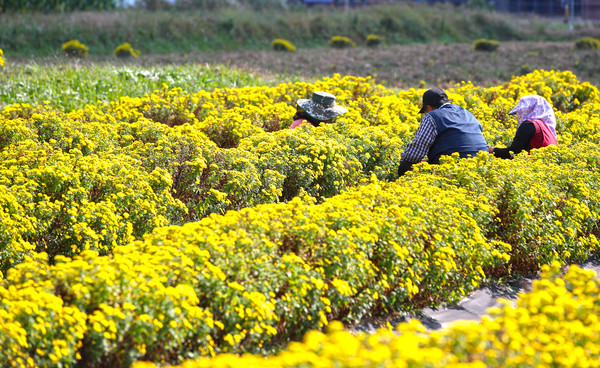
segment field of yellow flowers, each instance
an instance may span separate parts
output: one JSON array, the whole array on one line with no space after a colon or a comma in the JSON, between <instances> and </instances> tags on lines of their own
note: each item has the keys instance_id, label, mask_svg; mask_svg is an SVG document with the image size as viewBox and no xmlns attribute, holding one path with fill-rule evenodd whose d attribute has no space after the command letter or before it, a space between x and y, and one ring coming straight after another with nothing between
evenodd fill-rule
<instances>
[{"instance_id":1,"label":"field of yellow flowers","mask_svg":"<svg viewBox=\"0 0 600 368\"><path fill-rule=\"evenodd\" d=\"M261 367L275 368L334 367L448 367L471 368L500 367L597 367L600 362L600 351L597 340L599 331L598 324L598 280L594 272L573 266L564 277L560 278L559 263L551 267L545 266L542 280L534 282L534 290L518 299L516 307L507 303L503 307L490 310L491 317L484 316L481 322L468 321L458 322L439 332L428 332L416 321L400 324L395 331L390 328L382 328L375 333L354 335L344 330L341 323L334 321L328 326L326 335L316 330L308 332L301 342L292 342L284 351L269 357L246 355L220 354L213 358L205 357L188 361L177 367L186 368L210 368ZM137 362L133 368L158 368L155 363Z\"/></svg>"},{"instance_id":2,"label":"field of yellow flowers","mask_svg":"<svg viewBox=\"0 0 600 368\"><path fill-rule=\"evenodd\" d=\"M503 146L511 141L517 124L507 113L522 94L537 93L549 99L556 109L559 144L505 161L483 155L463 161L450 156L442 166L417 165L414 171L399 179L395 176L400 154L418 126L421 90L392 91L368 78L334 76L311 83L286 83L273 87L222 88L192 93L166 86L150 95L88 105L67 113L47 105L12 104L0 110L0 341L1 366L127 367L139 361L176 365L187 359L218 355L214 360L191 360L186 366L320 366L320 362L341 366L457 366L456 362L505 366L562 364L569 352L598 358L600 346L592 337L598 330L597 279L575 267L563 278L555 264L530 296L524 297L516 309L509 306L479 325L458 327L437 335L408 324L400 336L384 331L371 336L350 336L334 324L326 336L315 331L336 320L351 324L366 316L408 311L455 301L487 280L534 272L551 263L570 264L598 254L600 195L600 97L597 87L579 82L573 73L540 70L488 89L463 82L448 90L451 100L473 111L482 123L489 144ZM333 125L289 129L296 99L309 96L315 90L331 91L349 111ZM304 343L293 344L267 362L257 355L237 358L228 353L269 354L304 335ZM532 351L521 347L531 345L532 338L540 344Z\"/></svg>"}]
</instances>

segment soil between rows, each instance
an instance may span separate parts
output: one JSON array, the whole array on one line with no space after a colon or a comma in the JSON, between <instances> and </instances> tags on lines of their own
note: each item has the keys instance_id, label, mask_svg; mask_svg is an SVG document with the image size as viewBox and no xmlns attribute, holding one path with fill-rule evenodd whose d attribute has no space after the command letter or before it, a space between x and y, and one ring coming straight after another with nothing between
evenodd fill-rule
<instances>
[{"instance_id":1,"label":"soil between rows","mask_svg":"<svg viewBox=\"0 0 600 368\"><path fill-rule=\"evenodd\" d=\"M192 63L221 64L266 76L273 75L288 76L294 80L310 81L337 73L343 75L366 76L374 76L377 81L389 87L402 89L435 86L446 87L462 81L470 81L476 85L487 87L509 81L511 77L526 74L536 69L571 71L583 82L588 82L600 86L600 75L597 70L600 59L600 50L574 50L574 42L503 42L495 52L474 51L471 44L430 44L396 45L373 48L359 47L351 49L336 49L328 48L300 49L293 52L279 52L270 50L256 51L219 51L177 55L149 56L138 61L145 65Z\"/></svg>"},{"instance_id":2,"label":"soil between rows","mask_svg":"<svg viewBox=\"0 0 600 368\"><path fill-rule=\"evenodd\" d=\"M359 333L363 332L372 333L378 329L390 325L394 328L400 323L406 322L412 319L418 319L427 329L432 330L442 329L457 321L479 321L485 315L489 315L488 309L494 307L501 307L500 298L516 303L521 293L531 292L534 280L539 279L539 274L526 277L520 277L504 283L485 285L466 296L460 301L453 305L444 305L437 308L425 308L419 313L404 316L396 314L373 318L367 317L362 322L348 328L352 333ZM597 277L600 277L600 257L595 256L577 265L581 268L594 271ZM568 267L564 267L565 273Z\"/></svg>"}]
</instances>

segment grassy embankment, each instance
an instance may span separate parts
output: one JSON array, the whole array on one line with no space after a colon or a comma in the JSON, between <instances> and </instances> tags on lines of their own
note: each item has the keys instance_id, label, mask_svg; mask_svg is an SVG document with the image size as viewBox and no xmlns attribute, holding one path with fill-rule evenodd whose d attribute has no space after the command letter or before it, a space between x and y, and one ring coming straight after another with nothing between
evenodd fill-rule
<instances>
[{"instance_id":1,"label":"grassy embankment","mask_svg":"<svg viewBox=\"0 0 600 368\"><path fill-rule=\"evenodd\" d=\"M277 81L257 77L249 73L221 66L195 65L168 66L145 68L134 66L119 66L109 63L77 65L57 59L57 63L46 64L41 63L14 64L0 71L0 109L9 104L19 103L38 104L44 103L68 112L89 104L95 104L99 101L108 102L117 100L122 97L140 97L161 89L166 85L172 88L180 88L186 91L209 90L226 87L269 85L277 83Z\"/></svg>"},{"instance_id":2,"label":"grassy embankment","mask_svg":"<svg viewBox=\"0 0 600 368\"><path fill-rule=\"evenodd\" d=\"M213 82L223 80L227 86L264 84L271 85L286 81L305 80L310 82L337 73L344 75L372 76L389 86L403 89L418 86L451 86L457 81L468 80L479 85L490 86L537 69L571 70L583 81L600 84L600 76L595 72L600 53L594 50L573 50L573 40L581 36L599 36L600 27L590 23L576 24L575 33L569 34L567 25L556 19L549 22L539 19L450 6L435 6L434 10L421 4L398 3L353 9L347 13L338 8L322 8L254 11L239 9L219 9L207 11L157 11L129 10L117 12L84 12L65 14L0 14L0 49L4 50L6 68L0 72L0 104L41 100L42 91L52 84L55 96L50 96L53 105L70 109L84 101L112 100L121 95L138 96L158 88L164 83L191 91L219 86ZM78 39L90 48L88 59L71 61L62 55L61 44L70 39ZM142 51L142 57L123 61L115 59L112 52L117 45L126 41ZM502 40L500 47L496 52L476 52L471 48L472 40L483 37ZM330 49L326 40L337 34L349 36L359 45L352 49ZM295 53L276 53L269 48L271 40L278 37L287 38L299 48ZM370 33L386 36L386 46L368 49L363 42ZM228 68L206 69L197 64L223 64L246 72L232 71ZM170 65L159 70L158 65Z\"/></svg>"},{"instance_id":3,"label":"grassy embankment","mask_svg":"<svg viewBox=\"0 0 600 368\"><path fill-rule=\"evenodd\" d=\"M571 40L579 35L596 35L600 32L590 24L578 24L573 35L569 34L568 25L559 21L547 22L535 18L498 13L487 11L439 5L432 8L423 4L405 3L397 3L352 9L346 13L341 8L323 8L253 11L241 9L229 9L149 12L141 10L124 10L105 12L84 12L57 14L0 14L0 47L5 51L7 58L60 55L62 44L68 40L77 39L90 47L90 57L109 57L117 45L127 41L146 55L239 49L268 49L272 40L276 38L286 38L300 48L326 46L328 40L335 35L348 36L361 45L370 33L385 36L389 44L438 43L470 42L479 38L491 38L501 40Z\"/></svg>"}]
</instances>

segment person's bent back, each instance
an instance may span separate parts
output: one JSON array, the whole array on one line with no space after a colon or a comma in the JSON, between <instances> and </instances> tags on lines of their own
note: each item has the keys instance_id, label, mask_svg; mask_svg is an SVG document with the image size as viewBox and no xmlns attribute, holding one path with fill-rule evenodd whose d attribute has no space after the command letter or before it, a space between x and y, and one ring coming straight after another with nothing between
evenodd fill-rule
<instances>
[{"instance_id":1,"label":"person's bent back","mask_svg":"<svg viewBox=\"0 0 600 368\"><path fill-rule=\"evenodd\" d=\"M509 159L523 151L530 152L532 149L545 147L551 145L557 145L556 120L553 107L546 99L538 95L525 95L519 99L518 104L507 114L512 115L516 115L518 124L516 132L511 145L505 148L496 148L491 145L488 151L496 157Z\"/></svg>"},{"instance_id":2,"label":"person's bent back","mask_svg":"<svg viewBox=\"0 0 600 368\"><path fill-rule=\"evenodd\" d=\"M428 162L434 164L439 164L439 158L443 155L449 155L456 152L463 158L477 155L478 151L487 151L488 147L486 142L482 134L482 126L478 120L467 110L459 106L451 104L446 104L428 114L434 119L438 134L436 139L430 148L428 154Z\"/></svg>"},{"instance_id":3,"label":"person's bent back","mask_svg":"<svg viewBox=\"0 0 600 368\"><path fill-rule=\"evenodd\" d=\"M481 123L467 110L450 102L445 92L438 88L433 88L423 93L423 104L419 113L425 113L412 141L401 155L401 162L397 172L400 177L412 168L413 164L425 160L433 164L438 164L441 156L457 153L463 158L477 155L479 151L488 151L488 146L482 134L483 129Z\"/></svg>"}]
</instances>

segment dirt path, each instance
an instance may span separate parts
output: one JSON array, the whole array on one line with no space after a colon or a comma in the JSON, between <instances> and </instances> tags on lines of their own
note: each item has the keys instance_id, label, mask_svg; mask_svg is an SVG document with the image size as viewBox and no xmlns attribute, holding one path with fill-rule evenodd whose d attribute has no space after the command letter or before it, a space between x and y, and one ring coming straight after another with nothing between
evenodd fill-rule
<instances>
[{"instance_id":1,"label":"dirt path","mask_svg":"<svg viewBox=\"0 0 600 368\"><path fill-rule=\"evenodd\" d=\"M533 278L522 278L520 280L500 285L487 286L473 292L455 305L442 307L438 309L425 308L419 316L415 316L424 326L431 330L436 330L444 327L453 322L461 320L480 320L482 316L487 315L487 310L492 307L500 306L499 300L502 298L514 301L519 297L519 293L531 291ZM383 318L376 321L366 322L353 327L350 331L361 332L374 332L380 326L384 325L388 322L393 326L406 321L406 317L391 317L388 319ZM598 277L600 277L600 258L596 257L581 264L580 267L595 271Z\"/></svg>"},{"instance_id":2,"label":"dirt path","mask_svg":"<svg viewBox=\"0 0 600 368\"><path fill-rule=\"evenodd\" d=\"M225 51L190 54L180 58L172 55L159 58L158 62L189 62L225 64L264 75L278 74L301 80L310 80L338 73L344 75L375 76L378 81L390 87L406 88L418 87L422 80L426 86L447 86L463 80L484 86L494 85L508 80L514 75L522 75L536 69L572 70L581 81L587 81L600 86L600 73L597 73L600 56L600 50L573 50L573 42L503 42L497 51L493 52L474 51L471 44L435 44L397 45L375 48L358 47L353 49L336 50L328 48L302 49L292 53L269 51Z\"/></svg>"}]
</instances>

